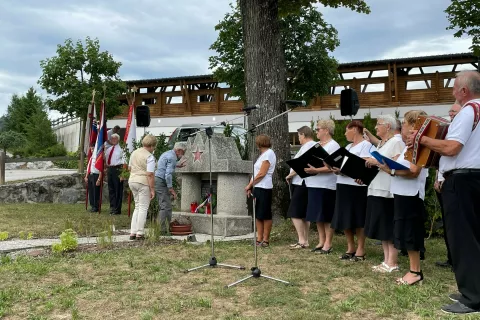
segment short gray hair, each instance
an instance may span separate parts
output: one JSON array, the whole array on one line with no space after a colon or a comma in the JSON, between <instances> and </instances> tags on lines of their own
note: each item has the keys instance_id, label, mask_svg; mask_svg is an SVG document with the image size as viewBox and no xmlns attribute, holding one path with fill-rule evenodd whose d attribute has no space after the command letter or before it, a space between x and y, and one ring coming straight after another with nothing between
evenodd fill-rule
<instances>
[{"instance_id":1,"label":"short gray hair","mask_svg":"<svg viewBox=\"0 0 480 320\"><path fill-rule=\"evenodd\" d=\"M117 134L115 133L111 135L111 138L115 138L120 139L120 136Z\"/></svg>"},{"instance_id":2,"label":"short gray hair","mask_svg":"<svg viewBox=\"0 0 480 320\"><path fill-rule=\"evenodd\" d=\"M187 148L186 142L176 142L174 146L174 150L181 150L185 151Z\"/></svg>"},{"instance_id":3,"label":"short gray hair","mask_svg":"<svg viewBox=\"0 0 480 320\"><path fill-rule=\"evenodd\" d=\"M480 74L476 71L462 71L458 73L457 72L456 79L460 80L462 85L466 87L473 94L480 94Z\"/></svg>"},{"instance_id":4,"label":"short gray hair","mask_svg":"<svg viewBox=\"0 0 480 320\"><path fill-rule=\"evenodd\" d=\"M317 121L317 125L318 127L323 129L327 129L330 135L333 136L334 134L335 127L335 123L333 120L329 119L321 119Z\"/></svg>"},{"instance_id":5,"label":"short gray hair","mask_svg":"<svg viewBox=\"0 0 480 320\"><path fill-rule=\"evenodd\" d=\"M382 120L384 123L389 125L390 126L390 130L388 131L393 131L396 129L397 123L395 118L391 115L380 115L378 116L377 117L377 121L380 120Z\"/></svg>"}]
</instances>

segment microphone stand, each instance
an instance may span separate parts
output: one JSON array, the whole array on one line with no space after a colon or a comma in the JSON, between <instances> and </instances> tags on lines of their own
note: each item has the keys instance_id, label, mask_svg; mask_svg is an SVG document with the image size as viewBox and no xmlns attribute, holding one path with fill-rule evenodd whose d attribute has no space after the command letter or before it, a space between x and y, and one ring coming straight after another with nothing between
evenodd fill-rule
<instances>
[{"instance_id":1,"label":"microphone stand","mask_svg":"<svg viewBox=\"0 0 480 320\"><path fill-rule=\"evenodd\" d=\"M212 173L212 164L211 141L211 136L213 135L213 131L212 127L209 127L204 130L200 131L190 135L191 136L197 135L201 132L205 131L208 138L209 156L209 192L208 203L210 207L211 225L211 256L209 262L206 264L189 269L185 270L185 274L186 273L204 268L209 267L213 268L219 266L241 270L245 270L245 266L227 265L229 264L218 263L215 256L214 241L213 227L214 229L213 207L211 201L212 196L213 192Z\"/></svg>"},{"instance_id":2,"label":"microphone stand","mask_svg":"<svg viewBox=\"0 0 480 320\"><path fill-rule=\"evenodd\" d=\"M252 192L251 196L253 197L253 227L254 237L253 241L254 249L254 265L251 269L251 274L244 278L230 284L225 287L229 288L236 285L241 283L251 278L259 278L261 277L279 282L286 284L290 284L289 282L266 275L262 274L261 270L258 265L258 260L256 240L257 235L256 234L256 199L254 193L255 185L253 185ZM292 111L296 106L292 106L290 109L283 112L261 123L256 126L250 122L251 110L253 109L244 110L251 128L246 132L250 134L251 141L252 157L252 181L254 178L254 158L255 152L254 148L255 134L256 129L261 126Z\"/></svg>"}]
</instances>

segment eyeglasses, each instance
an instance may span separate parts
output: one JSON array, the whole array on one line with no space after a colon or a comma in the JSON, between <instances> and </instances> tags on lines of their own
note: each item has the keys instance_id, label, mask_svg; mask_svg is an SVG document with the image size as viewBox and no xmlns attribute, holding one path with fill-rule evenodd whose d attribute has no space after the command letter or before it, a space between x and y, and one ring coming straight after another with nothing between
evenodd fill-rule
<instances>
[{"instance_id":1,"label":"eyeglasses","mask_svg":"<svg viewBox=\"0 0 480 320\"><path fill-rule=\"evenodd\" d=\"M376 125L378 126L385 125L387 124L383 123L377 123Z\"/></svg>"},{"instance_id":2,"label":"eyeglasses","mask_svg":"<svg viewBox=\"0 0 480 320\"><path fill-rule=\"evenodd\" d=\"M325 128L315 128L316 133L317 132Z\"/></svg>"}]
</instances>

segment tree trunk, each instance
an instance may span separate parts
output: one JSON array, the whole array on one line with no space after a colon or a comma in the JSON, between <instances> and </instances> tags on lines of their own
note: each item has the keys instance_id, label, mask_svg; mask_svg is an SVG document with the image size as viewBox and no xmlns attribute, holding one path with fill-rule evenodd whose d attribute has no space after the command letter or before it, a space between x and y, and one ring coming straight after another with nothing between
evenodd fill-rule
<instances>
[{"instance_id":1,"label":"tree trunk","mask_svg":"<svg viewBox=\"0 0 480 320\"><path fill-rule=\"evenodd\" d=\"M240 6L242 18L244 49L244 58L246 102L249 106L259 104L262 108L252 111L250 118L252 123L257 125L277 115L286 110L284 103L286 91L286 66L284 52L282 47L278 16L278 0L240 0ZM288 192L288 187L285 181L285 177L289 170L285 161L290 159L290 150L288 124L288 115L286 114L258 128L256 134L265 134L271 137L272 146L277 158L277 162L273 180L274 187L273 192L273 211L274 215L286 216L289 201Z\"/></svg>"},{"instance_id":2,"label":"tree trunk","mask_svg":"<svg viewBox=\"0 0 480 320\"><path fill-rule=\"evenodd\" d=\"M84 173L84 165L85 155L84 150L85 144L86 124L87 120L86 118L81 120L81 127L80 142L79 153L80 157L78 169L78 172L82 174Z\"/></svg>"}]
</instances>

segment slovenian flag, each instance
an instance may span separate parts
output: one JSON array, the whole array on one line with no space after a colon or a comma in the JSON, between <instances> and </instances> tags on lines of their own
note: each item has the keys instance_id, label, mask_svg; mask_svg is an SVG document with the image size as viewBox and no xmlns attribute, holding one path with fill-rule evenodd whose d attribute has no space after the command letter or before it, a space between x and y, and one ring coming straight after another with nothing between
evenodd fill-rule
<instances>
[{"instance_id":1,"label":"slovenian flag","mask_svg":"<svg viewBox=\"0 0 480 320\"><path fill-rule=\"evenodd\" d=\"M92 151L91 153L90 146L95 143L96 143L97 135L97 134L96 111L94 102L93 103L89 105L86 126L86 131L84 143L84 150L85 154L88 156L88 160L92 155Z\"/></svg>"},{"instance_id":2,"label":"slovenian flag","mask_svg":"<svg viewBox=\"0 0 480 320\"><path fill-rule=\"evenodd\" d=\"M108 140L106 126L105 103L106 102L102 101L100 112L100 120L98 123L98 130L95 148L94 149L95 164L95 168L101 172L103 172L104 168L104 143Z\"/></svg>"},{"instance_id":3,"label":"slovenian flag","mask_svg":"<svg viewBox=\"0 0 480 320\"><path fill-rule=\"evenodd\" d=\"M136 140L136 132L135 113L135 109L134 104L133 102L130 106L128 116L125 135L124 140L129 151L131 154L134 150L134 143Z\"/></svg>"}]
</instances>

